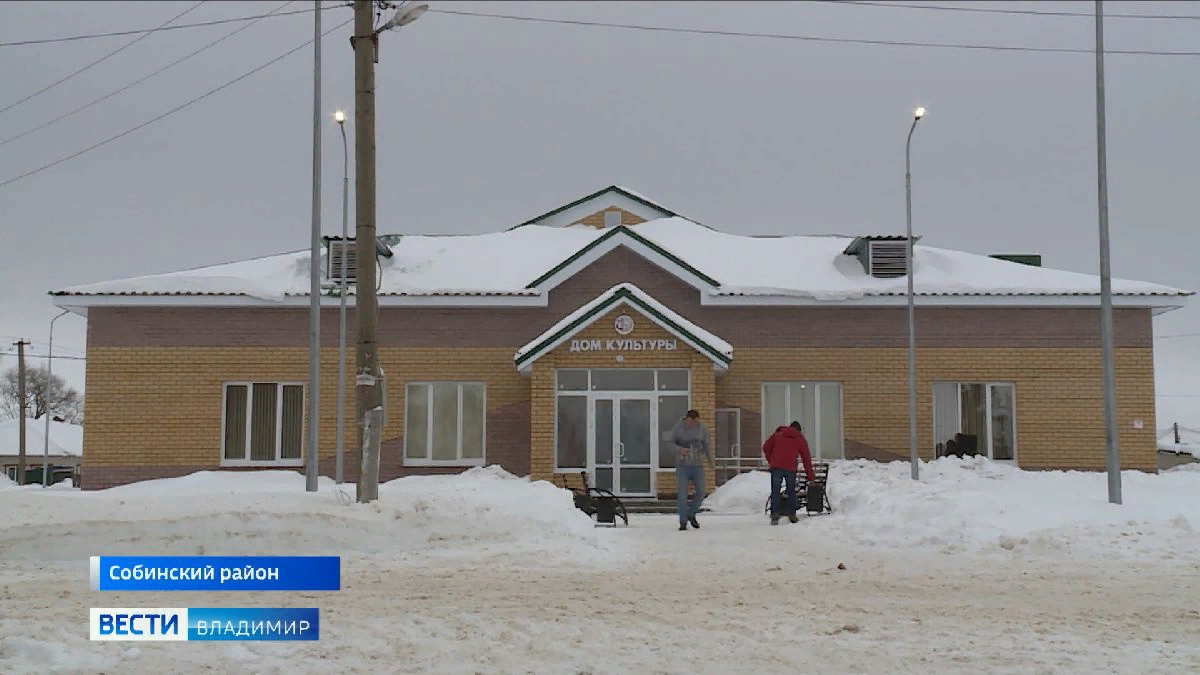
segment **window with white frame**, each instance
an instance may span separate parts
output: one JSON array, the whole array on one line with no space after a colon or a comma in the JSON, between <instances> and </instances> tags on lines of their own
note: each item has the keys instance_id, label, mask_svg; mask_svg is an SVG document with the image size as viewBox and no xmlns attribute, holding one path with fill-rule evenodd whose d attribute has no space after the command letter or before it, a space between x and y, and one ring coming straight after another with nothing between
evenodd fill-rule
<instances>
[{"instance_id":1,"label":"window with white frame","mask_svg":"<svg viewBox=\"0 0 1200 675\"><path fill-rule=\"evenodd\" d=\"M225 466L276 465L297 465L302 464L304 408L304 385L300 383L278 382L228 382L223 387L222 455L221 464Z\"/></svg>"},{"instance_id":2,"label":"window with white frame","mask_svg":"<svg viewBox=\"0 0 1200 675\"><path fill-rule=\"evenodd\" d=\"M994 460L1015 460L1015 397L1013 384L1002 382L936 382L934 386L933 407L935 452L938 457L951 455L960 456L982 455Z\"/></svg>"},{"instance_id":3,"label":"window with white frame","mask_svg":"<svg viewBox=\"0 0 1200 675\"><path fill-rule=\"evenodd\" d=\"M795 421L800 423L814 461L826 461L844 458L842 403L842 385L837 382L765 382L762 386L762 403L761 412L762 438L764 442L779 426L785 426Z\"/></svg>"},{"instance_id":4,"label":"window with white frame","mask_svg":"<svg viewBox=\"0 0 1200 675\"><path fill-rule=\"evenodd\" d=\"M405 440L405 460L407 464L481 465L484 461L486 409L486 385L478 382L409 382L406 389Z\"/></svg>"}]
</instances>

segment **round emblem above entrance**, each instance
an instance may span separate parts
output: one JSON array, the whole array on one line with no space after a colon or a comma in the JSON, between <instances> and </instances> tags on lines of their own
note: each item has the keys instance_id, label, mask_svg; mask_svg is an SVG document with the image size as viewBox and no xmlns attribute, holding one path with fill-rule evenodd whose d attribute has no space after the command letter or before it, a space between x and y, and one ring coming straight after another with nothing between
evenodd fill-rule
<instances>
[{"instance_id":1,"label":"round emblem above entrance","mask_svg":"<svg viewBox=\"0 0 1200 675\"><path fill-rule=\"evenodd\" d=\"M633 319L628 315L623 314L616 318L614 326L617 333L623 335L628 335L633 331L634 325Z\"/></svg>"}]
</instances>

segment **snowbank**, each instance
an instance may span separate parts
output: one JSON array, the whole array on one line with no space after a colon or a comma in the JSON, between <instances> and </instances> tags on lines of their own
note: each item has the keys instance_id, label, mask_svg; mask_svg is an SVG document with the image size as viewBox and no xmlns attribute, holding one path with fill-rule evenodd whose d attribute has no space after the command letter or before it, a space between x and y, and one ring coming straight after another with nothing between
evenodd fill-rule
<instances>
[{"instance_id":1,"label":"snowbank","mask_svg":"<svg viewBox=\"0 0 1200 675\"><path fill-rule=\"evenodd\" d=\"M592 520L574 507L571 493L544 481L530 482L491 466L454 475L405 477L380 485L380 500L364 506L354 502L355 486L321 479L318 492L306 493L304 475L289 471L239 472L200 472L179 478L149 481L98 491L22 489L0 490L0 511L6 514L6 524L0 531L0 558L66 560L104 554L218 555L287 554L366 554L406 556L485 556L533 553L581 561L604 553ZM55 537L32 537L48 528Z\"/></svg>"},{"instance_id":2,"label":"snowbank","mask_svg":"<svg viewBox=\"0 0 1200 675\"><path fill-rule=\"evenodd\" d=\"M770 473L756 470L735 476L714 490L704 501L704 506L717 513L763 514L770 487Z\"/></svg>"},{"instance_id":3,"label":"snowbank","mask_svg":"<svg viewBox=\"0 0 1200 675\"><path fill-rule=\"evenodd\" d=\"M1200 471L1176 471L1155 475L1132 471L1122 472L1123 506L1107 503L1106 475L1101 472L1026 471L983 459L943 458L920 465L920 481L911 481L910 466L904 462L883 464L862 460L832 463L829 492L834 514L807 521L806 527L820 528L833 536L871 547L910 548L934 547L944 552L1014 549L1092 556L1154 556L1164 558L1195 558L1200 552ZM762 514L769 489L769 474L759 471L741 475L718 488L705 502L714 512Z\"/></svg>"}]
</instances>

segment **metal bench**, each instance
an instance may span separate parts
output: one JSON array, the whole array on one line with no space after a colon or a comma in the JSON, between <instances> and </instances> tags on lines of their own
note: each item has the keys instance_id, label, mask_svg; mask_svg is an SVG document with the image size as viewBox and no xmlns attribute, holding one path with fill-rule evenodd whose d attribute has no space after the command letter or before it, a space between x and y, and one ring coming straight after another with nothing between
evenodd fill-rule
<instances>
[{"instance_id":1,"label":"metal bench","mask_svg":"<svg viewBox=\"0 0 1200 675\"><path fill-rule=\"evenodd\" d=\"M587 471L580 472L582 488L572 488L567 483L566 474L561 474L562 487L569 490L573 493L575 507L594 519L597 524L603 524L615 527L617 517L621 519L624 525L628 527L628 519L626 509L621 499L608 490L589 486Z\"/></svg>"},{"instance_id":2,"label":"metal bench","mask_svg":"<svg viewBox=\"0 0 1200 675\"><path fill-rule=\"evenodd\" d=\"M796 489L797 497L797 511L803 511L810 515L821 515L833 513L827 490L829 470L829 463L813 463L815 481L797 481ZM768 494L764 509L765 514L770 515L771 511L771 498Z\"/></svg>"}]
</instances>

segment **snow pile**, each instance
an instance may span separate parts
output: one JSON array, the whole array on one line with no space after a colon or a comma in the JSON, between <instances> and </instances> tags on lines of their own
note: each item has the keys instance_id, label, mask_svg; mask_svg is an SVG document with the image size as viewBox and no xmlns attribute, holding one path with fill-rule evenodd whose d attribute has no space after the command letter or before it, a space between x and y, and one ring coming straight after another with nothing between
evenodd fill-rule
<instances>
[{"instance_id":1,"label":"snow pile","mask_svg":"<svg viewBox=\"0 0 1200 675\"><path fill-rule=\"evenodd\" d=\"M756 470L735 476L714 490L705 500L703 505L716 513L760 514L764 513L766 500L770 493L770 472Z\"/></svg>"},{"instance_id":2,"label":"snow pile","mask_svg":"<svg viewBox=\"0 0 1200 675\"><path fill-rule=\"evenodd\" d=\"M67 560L96 555L282 555L297 554L479 557L526 554L578 560L605 554L592 521L574 507L571 493L543 481L531 482L490 466L455 475L404 477L379 486L380 500L363 506L354 502L355 486L322 478L317 493L306 493L304 475L289 471L237 472L198 472L184 477L143 482L100 491L17 489L0 491L0 509L7 517L0 534L0 557ZM53 538L33 535L53 531Z\"/></svg>"},{"instance_id":3,"label":"snow pile","mask_svg":"<svg viewBox=\"0 0 1200 675\"><path fill-rule=\"evenodd\" d=\"M933 548L945 552L1015 549L1084 556L1151 556L1168 559L1193 559L1200 554L1200 471L1167 472L1157 475L1132 471L1122 472L1123 506L1108 504L1106 474L1099 472L1027 471L981 458L945 458L920 465L920 481L911 481L910 465L902 461L884 464L861 460L836 462L831 465L829 495L835 513L808 521L806 526L823 530L830 536L877 548ZM719 487L705 503L716 511L762 515L769 488L769 473L752 471Z\"/></svg>"},{"instance_id":4,"label":"snow pile","mask_svg":"<svg viewBox=\"0 0 1200 675\"><path fill-rule=\"evenodd\" d=\"M1175 443L1175 432L1174 428L1169 429L1160 435L1157 441L1157 447L1159 451L1190 455L1200 460L1200 430L1187 427L1179 426L1179 443Z\"/></svg>"}]
</instances>

